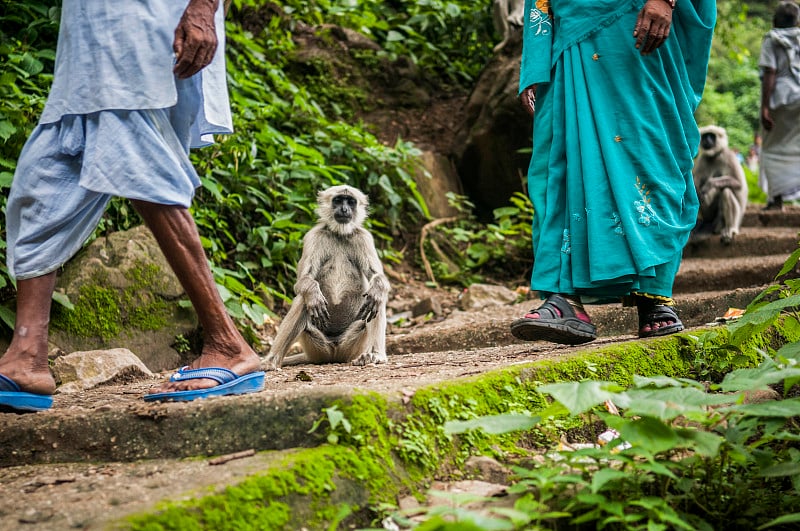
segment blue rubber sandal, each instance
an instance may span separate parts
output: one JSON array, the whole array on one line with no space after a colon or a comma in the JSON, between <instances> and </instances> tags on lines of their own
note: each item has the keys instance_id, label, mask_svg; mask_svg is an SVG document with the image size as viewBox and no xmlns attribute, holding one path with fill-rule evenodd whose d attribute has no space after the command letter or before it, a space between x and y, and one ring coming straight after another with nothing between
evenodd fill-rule
<instances>
[{"instance_id":1,"label":"blue rubber sandal","mask_svg":"<svg viewBox=\"0 0 800 531\"><path fill-rule=\"evenodd\" d=\"M239 376L235 373L227 369L214 367L195 369L190 369L186 366L180 369L169 378L171 382L199 379L211 379L217 381L218 385L210 388L202 389L148 394L143 397L145 401L191 401L196 399L216 396L235 395L257 392L264 388L265 372L258 371Z\"/></svg>"},{"instance_id":2,"label":"blue rubber sandal","mask_svg":"<svg viewBox=\"0 0 800 531\"><path fill-rule=\"evenodd\" d=\"M42 395L33 393L23 392L15 381L1 374L0 375L0 408L9 409L18 412L32 412L45 410L50 408L53 403L53 397L50 395Z\"/></svg>"}]
</instances>

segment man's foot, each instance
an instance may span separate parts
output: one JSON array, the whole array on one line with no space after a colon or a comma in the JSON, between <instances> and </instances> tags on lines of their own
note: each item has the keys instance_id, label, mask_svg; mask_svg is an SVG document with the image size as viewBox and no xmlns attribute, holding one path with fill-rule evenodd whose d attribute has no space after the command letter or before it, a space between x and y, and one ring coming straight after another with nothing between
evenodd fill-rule
<instances>
[{"instance_id":1,"label":"man's foot","mask_svg":"<svg viewBox=\"0 0 800 531\"><path fill-rule=\"evenodd\" d=\"M658 300L643 296L636 296L636 301L639 319L639 330L638 334L640 338L644 338L662 336L672 334L684 330L684 326L679 318L672 305L661 304Z\"/></svg>"},{"instance_id":2,"label":"man's foot","mask_svg":"<svg viewBox=\"0 0 800 531\"><path fill-rule=\"evenodd\" d=\"M221 349L216 350L209 346L205 347L202 355L188 366L180 370L187 371L196 369L211 368L225 369L240 377L260 371L261 361L258 355L242 340L241 344L237 345L238 351L232 354ZM179 378L170 380L150 389L148 395L188 391L195 391L212 388L221 384L218 378L207 378L197 377L196 373L190 378Z\"/></svg>"},{"instance_id":3,"label":"man's foot","mask_svg":"<svg viewBox=\"0 0 800 531\"><path fill-rule=\"evenodd\" d=\"M768 200L767 204L763 209L763 211L783 211L783 202L781 196L774 196Z\"/></svg>"},{"instance_id":4,"label":"man's foot","mask_svg":"<svg viewBox=\"0 0 800 531\"><path fill-rule=\"evenodd\" d=\"M14 381L21 391L41 395L52 395L56 387L55 381L45 361L43 366L35 362L35 357L10 348L0 360L0 373L9 379ZM44 359L48 359L45 354Z\"/></svg>"},{"instance_id":5,"label":"man's foot","mask_svg":"<svg viewBox=\"0 0 800 531\"><path fill-rule=\"evenodd\" d=\"M55 381L46 364L47 355L43 356L44 364L38 363L39 357L17 348L12 345L0 361L0 411L24 412L45 410L52 406L52 396L55 390Z\"/></svg>"},{"instance_id":6,"label":"man's foot","mask_svg":"<svg viewBox=\"0 0 800 531\"><path fill-rule=\"evenodd\" d=\"M515 321L511 324L511 331L515 338L527 341L542 340L562 344L575 345L589 342L597 338L596 327L592 324L588 315L583 308L579 301L571 300L557 294L553 294L548 297L540 307L532 310L522 318Z\"/></svg>"}]
</instances>

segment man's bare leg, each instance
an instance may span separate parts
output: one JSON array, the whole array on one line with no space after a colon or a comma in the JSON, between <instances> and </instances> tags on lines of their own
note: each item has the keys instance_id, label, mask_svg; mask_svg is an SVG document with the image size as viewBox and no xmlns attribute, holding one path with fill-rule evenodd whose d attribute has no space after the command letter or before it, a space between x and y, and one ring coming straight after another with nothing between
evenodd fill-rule
<instances>
[{"instance_id":1,"label":"man's bare leg","mask_svg":"<svg viewBox=\"0 0 800 531\"><path fill-rule=\"evenodd\" d=\"M37 394L52 395L55 389L55 382L48 367L48 328L52 296L55 287L56 271L43 276L17 281L17 311L13 338L9 347L0 360L0 373L16 382L23 391Z\"/></svg>"},{"instance_id":2,"label":"man's bare leg","mask_svg":"<svg viewBox=\"0 0 800 531\"><path fill-rule=\"evenodd\" d=\"M160 205L141 201L131 201L154 235L158 243L196 310L204 335L204 347L200 357L191 364L191 368L222 367L241 375L260 370L260 359L240 334L226 310L217 290L195 223L187 209L177 206ZM195 379L178 382L167 382L153 389L152 393L202 389L215 386L218 382L208 379Z\"/></svg>"}]
</instances>

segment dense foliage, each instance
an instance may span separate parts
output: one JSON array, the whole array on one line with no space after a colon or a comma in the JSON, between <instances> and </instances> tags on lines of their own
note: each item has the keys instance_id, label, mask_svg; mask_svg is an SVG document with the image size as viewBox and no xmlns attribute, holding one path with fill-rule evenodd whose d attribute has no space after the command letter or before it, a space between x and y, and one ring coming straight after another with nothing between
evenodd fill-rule
<instances>
[{"instance_id":1,"label":"dense foliage","mask_svg":"<svg viewBox=\"0 0 800 531\"><path fill-rule=\"evenodd\" d=\"M722 332L714 330L692 338L696 372L680 378L635 376L629 389L613 382L592 380L541 384L536 390L551 401L544 411L515 411L512 405L508 414L446 422L442 428L449 434L466 434L476 429L495 434L530 429L553 433L550 447L536 450L537 455L514 467L514 482L508 489L509 499L432 492L450 502L393 512L391 517L405 529L444 531L452 529L498 530L563 529L659 530L664 529L708 530L719 529L796 529L800 519L800 423L800 342L790 342L776 350L763 350L759 363L740 349L747 339L772 327L791 339L798 337L800 322L796 309L800 301L800 282L789 278L770 287L749 306L744 317ZM558 437L560 430L543 427L560 425L567 417L583 419L589 439L569 441ZM779 278L797 268L800 248L788 258ZM708 348L712 337L724 333L729 342L722 347Z\"/></svg>"},{"instance_id":2,"label":"dense foliage","mask_svg":"<svg viewBox=\"0 0 800 531\"><path fill-rule=\"evenodd\" d=\"M330 183L347 182L368 190L372 203L371 228L388 262L419 259L416 255L403 256L398 249L417 249L407 241L428 217L425 203L413 181L418 151L408 142L386 147L354 119L354 107L370 102L366 89L349 85L346 76L338 79L297 67L297 33L305 27L332 23L361 32L380 46L351 53L365 70L380 71L387 62L403 57L413 59L427 81L441 90L467 90L486 62L497 37L492 34L490 2L478 3L461 0L377 1L335 0L260 2L253 0L232 0L227 22L229 82L236 132L211 148L192 153L203 183L192 209L229 311L245 322L259 323L278 300L290 293L301 240L312 222L316 191ZM21 147L42 108L51 79L60 0L3 0L0 23L0 210L4 210L5 199ZM757 123L758 78L754 64L761 36L768 25L763 2L750 3L760 16L750 18L738 2L720 2L720 19L700 123L715 122L728 128L733 145L744 151L750 143ZM467 282L481 277L504 263L503 252L528 252L526 221L530 215L529 203L511 197L509 207L498 211L496 223L484 227L467 215L447 232L453 242L450 264L439 263L436 273L438 280ZM141 222L126 201L113 201L96 234L128 228ZM0 321L11 325L13 288L5 268L5 232L0 225L0 302Z\"/></svg>"}]
</instances>

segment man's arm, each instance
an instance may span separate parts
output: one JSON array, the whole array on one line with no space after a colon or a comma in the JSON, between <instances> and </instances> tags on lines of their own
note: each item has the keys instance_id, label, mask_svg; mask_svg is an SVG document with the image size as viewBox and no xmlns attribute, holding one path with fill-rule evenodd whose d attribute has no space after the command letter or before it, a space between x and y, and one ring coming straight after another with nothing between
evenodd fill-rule
<instances>
[{"instance_id":1,"label":"man's arm","mask_svg":"<svg viewBox=\"0 0 800 531\"><path fill-rule=\"evenodd\" d=\"M175 37L173 47L176 57L176 61L173 71L179 78L189 78L211 63L218 45L214 19L220 0L190 0L175 30Z\"/></svg>"},{"instance_id":2,"label":"man's arm","mask_svg":"<svg viewBox=\"0 0 800 531\"><path fill-rule=\"evenodd\" d=\"M761 122L764 129L768 131L772 129L774 123L771 117L769 107L771 97L775 87L776 79L776 69L765 67L763 70L761 106Z\"/></svg>"}]
</instances>

